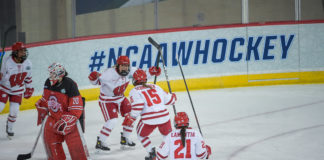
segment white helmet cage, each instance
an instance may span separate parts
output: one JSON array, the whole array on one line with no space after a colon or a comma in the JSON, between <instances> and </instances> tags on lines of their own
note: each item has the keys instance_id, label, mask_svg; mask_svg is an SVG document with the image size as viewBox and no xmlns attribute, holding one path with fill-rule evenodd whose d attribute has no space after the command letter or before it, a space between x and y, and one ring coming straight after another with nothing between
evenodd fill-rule
<instances>
[{"instance_id":1,"label":"white helmet cage","mask_svg":"<svg viewBox=\"0 0 324 160\"><path fill-rule=\"evenodd\" d=\"M66 75L66 71L63 65L59 63L55 63L51 64L48 68L49 74L49 80L54 82L53 86L60 78L61 78L65 76Z\"/></svg>"}]
</instances>

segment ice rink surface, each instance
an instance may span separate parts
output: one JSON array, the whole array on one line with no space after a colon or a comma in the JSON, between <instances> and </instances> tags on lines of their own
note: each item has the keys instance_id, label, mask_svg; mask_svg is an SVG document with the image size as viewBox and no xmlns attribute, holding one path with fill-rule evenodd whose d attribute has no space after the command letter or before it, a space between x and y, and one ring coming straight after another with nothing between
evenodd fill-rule
<instances>
[{"instance_id":1,"label":"ice rink surface","mask_svg":"<svg viewBox=\"0 0 324 160\"><path fill-rule=\"evenodd\" d=\"M324 160L324 84L309 84L307 85L284 85L249 87L206 90L190 91L191 95L205 141L211 146L212 150L211 160ZM96 153L94 148L96 141L96 137L104 122L97 101L88 101L86 104L86 130L84 134L92 160L137 160L144 159L146 153L139 141L137 140L134 130L131 137L137 145L134 150L121 150L119 145L120 139L121 126L116 126L108 140L112 151L105 153ZM7 114L0 115L0 160L14 160L21 153L29 153L31 150L40 127L36 127L37 110L28 110L26 111L20 111L14 130L16 136L11 140L6 139L5 126ZM198 130L194 114L188 97L187 92L176 92L178 99L176 106L177 112L182 111L186 111L189 115L191 126ZM42 140L40 140L32 159L47 159L43 146ZM162 142L162 137L156 129L151 136L152 144L157 147ZM169 111L173 120L174 112L171 105ZM66 146L64 151L68 154ZM119 124L123 123L119 118Z\"/></svg>"}]
</instances>

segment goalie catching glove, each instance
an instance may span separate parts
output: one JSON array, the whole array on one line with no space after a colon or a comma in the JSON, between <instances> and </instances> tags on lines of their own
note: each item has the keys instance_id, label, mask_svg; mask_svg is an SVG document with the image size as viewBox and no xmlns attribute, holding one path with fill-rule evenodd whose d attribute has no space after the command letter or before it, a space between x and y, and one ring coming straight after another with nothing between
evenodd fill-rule
<instances>
[{"instance_id":1,"label":"goalie catching glove","mask_svg":"<svg viewBox=\"0 0 324 160\"><path fill-rule=\"evenodd\" d=\"M130 114L131 113L127 113L126 115L125 113L125 117L124 120L122 124L124 126L132 127L134 125L132 125L136 119L137 118L133 118Z\"/></svg>"},{"instance_id":2,"label":"goalie catching glove","mask_svg":"<svg viewBox=\"0 0 324 160\"><path fill-rule=\"evenodd\" d=\"M25 92L24 93L24 98L29 99L32 95L34 91L34 88L26 88Z\"/></svg>"},{"instance_id":3,"label":"goalie catching glove","mask_svg":"<svg viewBox=\"0 0 324 160\"><path fill-rule=\"evenodd\" d=\"M149 72L151 76L159 76L161 73L161 68L159 67L153 66L149 68Z\"/></svg>"},{"instance_id":4,"label":"goalie catching glove","mask_svg":"<svg viewBox=\"0 0 324 160\"><path fill-rule=\"evenodd\" d=\"M62 135L66 135L71 132L76 123L76 121L79 119L75 116L71 115L62 115L61 119L55 123L54 128L56 132L57 133Z\"/></svg>"}]
</instances>

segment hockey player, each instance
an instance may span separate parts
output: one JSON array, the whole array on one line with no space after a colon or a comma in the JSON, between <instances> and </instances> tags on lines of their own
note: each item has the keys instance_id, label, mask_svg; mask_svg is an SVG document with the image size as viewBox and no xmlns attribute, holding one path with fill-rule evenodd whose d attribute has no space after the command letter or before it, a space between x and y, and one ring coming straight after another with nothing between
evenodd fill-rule
<instances>
[{"instance_id":1,"label":"hockey player","mask_svg":"<svg viewBox=\"0 0 324 160\"><path fill-rule=\"evenodd\" d=\"M48 67L49 74L49 78L45 82L43 94L40 100L36 104L38 112L38 118L37 125L41 124L45 117L48 116L48 117L45 123L44 132L43 138L44 138L45 149L49 160L62 160L66 159L62 144L65 141L69 150L72 160L83 160L87 159L86 153L88 153L86 148L84 148L85 144L83 144L81 137L82 132L77 123L78 120L82 113L83 109L83 103L82 98L79 92L77 85L71 78L67 77L67 73L65 69L60 63L54 63Z\"/></svg>"},{"instance_id":2,"label":"hockey player","mask_svg":"<svg viewBox=\"0 0 324 160\"><path fill-rule=\"evenodd\" d=\"M20 105L22 101L22 97L27 99L31 97L35 89L32 86L32 73L31 75L32 67L32 63L27 59L28 55L27 49L23 42L17 42L12 45L12 52L10 56L6 57L3 61L1 69L0 78L0 112L2 112L8 99L10 103L9 113L6 124L6 132L9 138L14 136L13 126L16 121L18 114Z\"/></svg>"},{"instance_id":3,"label":"hockey player","mask_svg":"<svg viewBox=\"0 0 324 160\"><path fill-rule=\"evenodd\" d=\"M95 148L99 150L103 150L108 151L110 149L105 141L108 138L116 124L119 112L123 118L131 110L131 106L129 100L123 95L129 83L129 79L137 68L133 67L130 67L130 59L126 56L118 56L116 67L109 68L101 74L95 71L90 73L89 78L90 82L94 85L101 85L100 90L99 101L99 105L101 109L105 122L97 138L97 142ZM135 146L135 143L130 140L129 137L134 127L132 126L123 125L123 131L121 134L121 145L123 149L126 146ZM154 66L149 68L149 74L152 76L159 76L161 72L161 69Z\"/></svg>"},{"instance_id":4,"label":"hockey player","mask_svg":"<svg viewBox=\"0 0 324 160\"><path fill-rule=\"evenodd\" d=\"M135 87L131 90L129 95L132 107L131 112L127 114L125 118L124 125L131 126L136 119L136 117L141 116L136 129L139 140L148 153L144 160L152 160L156 157L155 154L155 148L151 146L151 142L148 136L153 132L155 128L158 128L161 134L164 136L168 135L172 130L169 113L165 105L170 105L174 104L177 99L174 93L171 94L166 92L161 88L157 85L153 84L147 84L147 75L143 70L139 69L133 74L133 84Z\"/></svg>"},{"instance_id":5,"label":"hockey player","mask_svg":"<svg viewBox=\"0 0 324 160\"><path fill-rule=\"evenodd\" d=\"M206 145L200 133L196 131L189 127L189 118L185 112L178 112L174 118L175 126L176 130L174 130L169 134L165 137L162 143L157 150L157 160L161 160L167 158L181 160L196 160L197 158L202 159L208 159L211 154L211 149L209 145Z\"/></svg>"}]
</instances>

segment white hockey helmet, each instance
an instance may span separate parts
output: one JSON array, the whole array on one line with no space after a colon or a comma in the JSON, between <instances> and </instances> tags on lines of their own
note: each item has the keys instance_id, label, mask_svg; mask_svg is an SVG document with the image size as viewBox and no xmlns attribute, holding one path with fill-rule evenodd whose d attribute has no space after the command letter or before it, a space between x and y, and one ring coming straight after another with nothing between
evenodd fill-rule
<instances>
[{"instance_id":1,"label":"white hockey helmet","mask_svg":"<svg viewBox=\"0 0 324 160\"><path fill-rule=\"evenodd\" d=\"M52 64L48 67L49 75L49 79L52 86L54 85L62 78L66 75L66 71L63 65L59 63L56 63L56 62Z\"/></svg>"}]
</instances>

